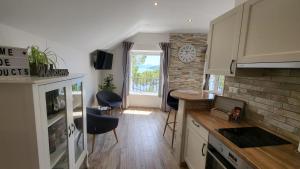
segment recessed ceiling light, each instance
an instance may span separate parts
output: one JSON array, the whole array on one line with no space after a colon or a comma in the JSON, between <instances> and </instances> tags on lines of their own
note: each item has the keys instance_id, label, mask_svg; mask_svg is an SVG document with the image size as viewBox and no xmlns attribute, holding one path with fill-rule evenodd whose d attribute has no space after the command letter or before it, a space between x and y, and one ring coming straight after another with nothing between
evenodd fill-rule
<instances>
[{"instance_id":1,"label":"recessed ceiling light","mask_svg":"<svg viewBox=\"0 0 300 169\"><path fill-rule=\"evenodd\" d=\"M154 6L158 6L158 2L154 2Z\"/></svg>"},{"instance_id":2,"label":"recessed ceiling light","mask_svg":"<svg viewBox=\"0 0 300 169\"><path fill-rule=\"evenodd\" d=\"M192 22L192 19L189 19L186 21L191 22Z\"/></svg>"}]
</instances>

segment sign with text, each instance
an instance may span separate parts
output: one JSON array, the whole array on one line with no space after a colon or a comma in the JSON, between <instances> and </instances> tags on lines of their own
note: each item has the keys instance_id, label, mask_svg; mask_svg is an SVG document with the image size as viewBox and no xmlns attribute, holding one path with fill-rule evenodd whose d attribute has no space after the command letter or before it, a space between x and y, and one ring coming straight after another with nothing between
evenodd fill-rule
<instances>
[{"instance_id":1,"label":"sign with text","mask_svg":"<svg viewBox=\"0 0 300 169\"><path fill-rule=\"evenodd\" d=\"M0 45L0 77L11 76L29 76L29 64L27 54L27 49L22 48L6 47L1 47Z\"/></svg>"}]
</instances>

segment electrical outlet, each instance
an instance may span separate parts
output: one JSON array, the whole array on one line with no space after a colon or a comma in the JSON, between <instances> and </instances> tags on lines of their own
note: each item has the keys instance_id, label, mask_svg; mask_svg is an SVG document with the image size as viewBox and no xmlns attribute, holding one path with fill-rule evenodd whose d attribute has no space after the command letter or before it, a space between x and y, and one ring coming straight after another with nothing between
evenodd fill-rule
<instances>
[{"instance_id":1,"label":"electrical outlet","mask_svg":"<svg viewBox=\"0 0 300 169\"><path fill-rule=\"evenodd\" d=\"M238 88L234 87L229 87L229 91L230 93L234 93L237 94L238 90Z\"/></svg>"}]
</instances>

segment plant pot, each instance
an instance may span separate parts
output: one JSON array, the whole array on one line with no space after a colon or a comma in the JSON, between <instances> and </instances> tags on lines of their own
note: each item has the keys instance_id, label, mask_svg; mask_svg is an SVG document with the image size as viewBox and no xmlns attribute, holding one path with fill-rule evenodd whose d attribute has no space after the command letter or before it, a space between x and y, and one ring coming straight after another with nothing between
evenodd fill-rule
<instances>
[{"instance_id":1,"label":"plant pot","mask_svg":"<svg viewBox=\"0 0 300 169\"><path fill-rule=\"evenodd\" d=\"M37 76L38 75L37 72L37 65L33 63L30 63L30 75L33 76Z\"/></svg>"},{"instance_id":2,"label":"plant pot","mask_svg":"<svg viewBox=\"0 0 300 169\"><path fill-rule=\"evenodd\" d=\"M39 64L31 63L30 66L30 75L33 76L38 76L43 77L46 73L48 69L48 65L46 64Z\"/></svg>"}]
</instances>

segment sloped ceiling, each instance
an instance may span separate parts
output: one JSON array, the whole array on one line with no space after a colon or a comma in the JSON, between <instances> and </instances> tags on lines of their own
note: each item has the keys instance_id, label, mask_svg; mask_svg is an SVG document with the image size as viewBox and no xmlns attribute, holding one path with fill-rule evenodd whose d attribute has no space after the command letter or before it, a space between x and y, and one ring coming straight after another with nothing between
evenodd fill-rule
<instances>
[{"instance_id":1,"label":"sloped ceiling","mask_svg":"<svg viewBox=\"0 0 300 169\"><path fill-rule=\"evenodd\" d=\"M51 40L74 47L89 51L97 48L106 49L139 32L151 32L155 33L174 32L185 32L190 33L203 32L207 32L209 28L209 22L214 18L224 13L234 7L234 0L157 0L159 6L154 6L155 1L151 0L1 0L0 5L0 23L2 23ZM190 17L193 22L186 22Z\"/></svg>"}]
</instances>

